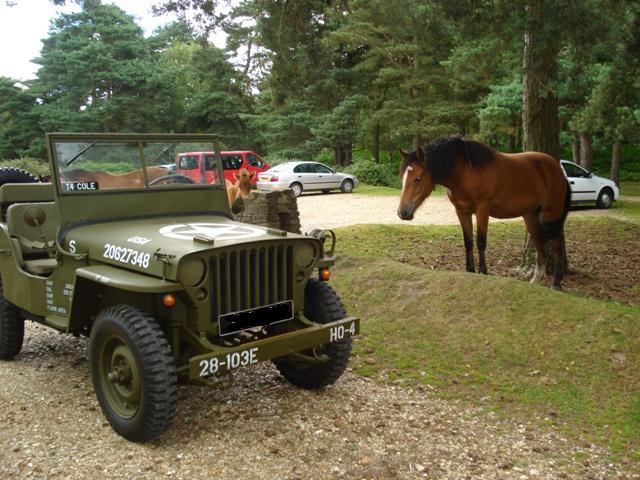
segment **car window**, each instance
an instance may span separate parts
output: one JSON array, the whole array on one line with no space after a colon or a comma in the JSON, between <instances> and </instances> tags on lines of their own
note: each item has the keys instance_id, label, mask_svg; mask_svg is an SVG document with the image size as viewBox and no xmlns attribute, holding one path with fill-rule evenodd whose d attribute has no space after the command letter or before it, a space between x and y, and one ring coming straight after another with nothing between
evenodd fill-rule
<instances>
[{"instance_id":1,"label":"car window","mask_svg":"<svg viewBox=\"0 0 640 480\"><path fill-rule=\"evenodd\" d=\"M258 168L262 168L264 167L264 163L260 158L253 154L247 154L246 157L248 164L253 167Z\"/></svg>"},{"instance_id":2,"label":"car window","mask_svg":"<svg viewBox=\"0 0 640 480\"><path fill-rule=\"evenodd\" d=\"M205 157L206 167L205 165L206 170L216 170L217 166L216 157L212 155L208 155Z\"/></svg>"},{"instance_id":3,"label":"car window","mask_svg":"<svg viewBox=\"0 0 640 480\"><path fill-rule=\"evenodd\" d=\"M222 161L224 170L233 170L238 169L242 167L242 157L239 155L222 155Z\"/></svg>"},{"instance_id":4,"label":"car window","mask_svg":"<svg viewBox=\"0 0 640 480\"><path fill-rule=\"evenodd\" d=\"M576 165L569 163L562 163L562 165L567 175L567 177L588 177L588 173L584 170Z\"/></svg>"},{"instance_id":5,"label":"car window","mask_svg":"<svg viewBox=\"0 0 640 480\"><path fill-rule=\"evenodd\" d=\"M189 155L179 156L179 168L183 170L190 170L198 168L198 156Z\"/></svg>"},{"instance_id":6,"label":"car window","mask_svg":"<svg viewBox=\"0 0 640 480\"><path fill-rule=\"evenodd\" d=\"M315 169L315 172L318 173L333 173L333 171L328 167L322 164L316 164L314 165Z\"/></svg>"},{"instance_id":7,"label":"car window","mask_svg":"<svg viewBox=\"0 0 640 480\"><path fill-rule=\"evenodd\" d=\"M296 166L293 170L296 173L314 173L315 171L312 164L303 163Z\"/></svg>"}]
</instances>

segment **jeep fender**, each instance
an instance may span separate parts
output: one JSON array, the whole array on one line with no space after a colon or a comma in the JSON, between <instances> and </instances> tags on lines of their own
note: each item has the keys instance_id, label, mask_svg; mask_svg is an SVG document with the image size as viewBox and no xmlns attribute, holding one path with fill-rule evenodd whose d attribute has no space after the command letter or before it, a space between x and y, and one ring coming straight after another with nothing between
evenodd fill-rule
<instances>
[{"instance_id":1,"label":"jeep fender","mask_svg":"<svg viewBox=\"0 0 640 480\"><path fill-rule=\"evenodd\" d=\"M182 291L182 284L153 277L107 265L97 265L76 269L74 288L68 331L74 331L82 327L89 326L99 311L115 304L130 304L151 310L153 305L153 295L161 293Z\"/></svg>"}]
</instances>

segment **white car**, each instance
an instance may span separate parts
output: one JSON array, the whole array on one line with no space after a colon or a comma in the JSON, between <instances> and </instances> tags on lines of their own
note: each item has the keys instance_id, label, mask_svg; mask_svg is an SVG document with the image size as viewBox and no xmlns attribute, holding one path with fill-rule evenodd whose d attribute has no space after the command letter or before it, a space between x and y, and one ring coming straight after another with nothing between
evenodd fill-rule
<instances>
[{"instance_id":1,"label":"white car","mask_svg":"<svg viewBox=\"0 0 640 480\"><path fill-rule=\"evenodd\" d=\"M321 191L325 193L331 190L340 190L345 193L351 193L359 183L356 177L352 175L338 172L327 166L318 162L302 161L279 164L264 172L259 173L256 187L262 191L271 191L292 189L296 197L300 196L303 192L314 191Z\"/></svg>"},{"instance_id":2,"label":"white car","mask_svg":"<svg viewBox=\"0 0 640 480\"><path fill-rule=\"evenodd\" d=\"M599 208L607 209L611 207L614 200L617 200L619 196L619 189L613 181L609 179L597 176L574 163L565 160L561 160L561 164L563 168L570 185L571 191L571 204L592 203L596 203Z\"/></svg>"}]
</instances>

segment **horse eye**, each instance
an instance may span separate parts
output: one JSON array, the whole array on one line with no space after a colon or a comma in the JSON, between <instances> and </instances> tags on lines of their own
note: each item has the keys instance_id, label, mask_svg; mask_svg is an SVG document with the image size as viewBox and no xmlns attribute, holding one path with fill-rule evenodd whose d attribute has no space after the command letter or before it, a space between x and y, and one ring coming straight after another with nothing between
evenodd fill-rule
<instances>
[{"instance_id":1,"label":"horse eye","mask_svg":"<svg viewBox=\"0 0 640 480\"><path fill-rule=\"evenodd\" d=\"M414 183L419 183L421 181L421 177L419 176L417 177L416 177L414 181L416 182Z\"/></svg>"}]
</instances>

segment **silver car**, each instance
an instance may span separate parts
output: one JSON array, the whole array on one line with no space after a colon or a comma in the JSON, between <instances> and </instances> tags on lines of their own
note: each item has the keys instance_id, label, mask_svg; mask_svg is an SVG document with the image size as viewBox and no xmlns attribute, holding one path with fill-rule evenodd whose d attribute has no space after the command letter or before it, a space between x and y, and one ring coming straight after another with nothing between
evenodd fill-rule
<instances>
[{"instance_id":1,"label":"silver car","mask_svg":"<svg viewBox=\"0 0 640 480\"><path fill-rule=\"evenodd\" d=\"M600 208L610 208L615 200L619 198L619 190L615 183L609 179L597 176L574 163L566 160L561 160L561 164L571 188L571 204L594 203Z\"/></svg>"},{"instance_id":2,"label":"silver car","mask_svg":"<svg viewBox=\"0 0 640 480\"><path fill-rule=\"evenodd\" d=\"M349 174L338 172L323 164L309 161L296 161L279 164L264 172L259 173L257 184L258 190L269 191L292 189L296 197L300 196L303 192L316 191L328 192L332 190L340 190L345 193L351 193L359 183L356 177Z\"/></svg>"}]
</instances>

